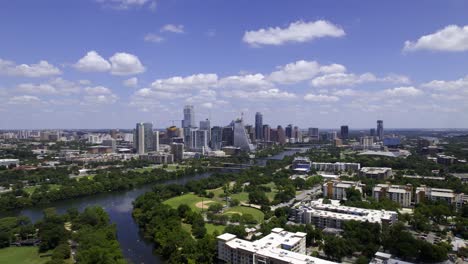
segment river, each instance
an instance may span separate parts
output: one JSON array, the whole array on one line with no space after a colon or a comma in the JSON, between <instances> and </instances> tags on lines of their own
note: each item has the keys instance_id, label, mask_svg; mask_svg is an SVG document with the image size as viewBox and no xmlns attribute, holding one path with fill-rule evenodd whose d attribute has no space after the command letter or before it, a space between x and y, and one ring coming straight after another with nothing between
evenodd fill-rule
<instances>
[{"instance_id":1,"label":"river","mask_svg":"<svg viewBox=\"0 0 468 264\"><path fill-rule=\"evenodd\" d=\"M34 222L41 219L43 209L50 207L56 208L58 213L64 213L69 208L76 208L81 211L85 208L91 206L100 206L104 208L109 215L111 222L116 224L118 240L121 246L125 258L131 263L140 264L159 263L163 263L162 259L158 256L153 254L153 244L145 240L137 225L132 218L132 203L137 197L146 192L150 191L154 184L149 184L130 190L118 192L105 193L68 200L59 201L40 207L28 208L16 211L10 212L4 215L23 215L28 217ZM191 180L195 180L209 177L212 173L207 173L199 174L162 182L162 184L184 184ZM287 150L270 157L258 160L257 164L263 165L266 164L266 160L279 160L298 152L298 150Z\"/></svg>"}]
</instances>

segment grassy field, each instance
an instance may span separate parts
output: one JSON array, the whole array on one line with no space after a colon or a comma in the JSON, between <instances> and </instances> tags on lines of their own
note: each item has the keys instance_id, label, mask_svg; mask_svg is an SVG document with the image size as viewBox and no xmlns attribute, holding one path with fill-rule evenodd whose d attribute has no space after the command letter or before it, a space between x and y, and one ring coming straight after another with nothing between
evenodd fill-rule
<instances>
[{"instance_id":1,"label":"grassy field","mask_svg":"<svg viewBox=\"0 0 468 264\"><path fill-rule=\"evenodd\" d=\"M231 214L237 213L241 215L244 214L250 214L260 223L264 221L264 213L257 209L253 208L240 206L235 206L237 207L228 208L230 209L226 210L224 214L230 215Z\"/></svg>"},{"instance_id":2,"label":"grassy field","mask_svg":"<svg viewBox=\"0 0 468 264\"><path fill-rule=\"evenodd\" d=\"M265 186L270 187L272 191L266 193L267 198L271 201L273 201L275 196L278 191L275 184L272 182L270 183L262 185ZM247 203L248 201L248 193L246 192L242 192L238 193L229 195L232 199L236 199L240 201L241 202ZM220 200L222 200L221 196L225 193L221 187L216 189L209 190L207 191L212 192L215 194L215 198L217 198Z\"/></svg>"},{"instance_id":3,"label":"grassy field","mask_svg":"<svg viewBox=\"0 0 468 264\"><path fill-rule=\"evenodd\" d=\"M209 223L205 223L205 228L207 229L207 233L212 234L217 230L219 234L222 234L224 232L225 226L221 225L216 225Z\"/></svg>"},{"instance_id":4,"label":"grassy field","mask_svg":"<svg viewBox=\"0 0 468 264\"><path fill-rule=\"evenodd\" d=\"M0 263L5 264L41 264L46 262L52 258L49 257L43 257L42 259L38 253L38 247L8 247L6 248L0 249Z\"/></svg>"},{"instance_id":5,"label":"grassy field","mask_svg":"<svg viewBox=\"0 0 468 264\"><path fill-rule=\"evenodd\" d=\"M183 204L187 204L192 210L197 211L201 211L202 209L196 206L196 204L203 201L206 202L205 206L207 206L211 203L215 202L214 200L207 198L203 198L198 196L194 194L184 194L184 195L171 198L163 202L165 204L169 205L174 208L177 209L179 205Z\"/></svg>"},{"instance_id":6,"label":"grassy field","mask_svg":"<svg viewBox=\"0 0 468 264\"><path fill-rule=\"evenodd\" d=\"M40 187L41 186L28 186L23 189L24 191L31 195L35 190L36 189ZM49 185L49 190L56 190L60 189L60 185L54 184L49 184L48 187Z\"/></svg>"}]
</instances>

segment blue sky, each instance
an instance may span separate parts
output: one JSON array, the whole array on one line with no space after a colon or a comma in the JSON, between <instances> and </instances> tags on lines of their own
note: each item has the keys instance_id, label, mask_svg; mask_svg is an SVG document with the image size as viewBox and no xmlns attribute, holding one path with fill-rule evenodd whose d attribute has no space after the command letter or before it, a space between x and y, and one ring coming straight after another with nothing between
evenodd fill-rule
<instances>
[{"instance_id":1,"label":"blue sky","mask_svg":"<svg viewBox=\"0 0 468 264\"><path fill-rule=\"evenodd\" d=\"M256 110L264 113L264 121L274 126L292 123L304 127L335 128L345 124L353 128L374 127L376 119L383 119L386 127L401 128L468 127L468 1L304 1L128 0L31 1L3 1L0 7L0 67L1 129L22 128L128 128L141 121L151 121L158 127L164 127L181 118L184 104L195 105L197 121L211 116L213 124L223 125L243 113L247 122L252 123Z\"/></svg>"}]
</instances>

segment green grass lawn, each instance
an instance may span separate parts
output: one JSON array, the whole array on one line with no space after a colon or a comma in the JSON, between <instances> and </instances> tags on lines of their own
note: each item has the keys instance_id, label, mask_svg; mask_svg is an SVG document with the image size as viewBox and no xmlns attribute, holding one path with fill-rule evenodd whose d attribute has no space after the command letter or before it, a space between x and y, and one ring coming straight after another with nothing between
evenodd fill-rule
<instances>
[{"instance_id":1,"label":"green grass lawn","mask_svg":"<svg viewBox=\"0 0 468 264\"><path fill-rule=\"evenodd\" d=\"M217 230L219 234L222 234L224 232L225 226L221 225L215 225L211 223L205 223L205 228L207 229L207 233L212 234Z\"/></svg>"},{"instance_id":2,"label":"green grass lawn","mask_svg":"<svg viewBox=\"0 0 468 264\"><path fill-rule=\"evenodd\" d=\"M257 209L249 207L237 206L235 207L233 207L226 210L224 214L232 214L237 213L242 215L243 214L250 214L260 223L262 223L264 220L264 213Z\"/></svg>"},{"instance_id":3,"label":"green grass lawn","mask_svg":"<svg viewBox=\"0 0 468 264\"><path fill-rule=\"evenodd\" d=\"M168 205L174 208L175 209L177 209L179 205L183 204L187 204L192 210L197 211L201 211L202 209L197 207L196 204L201 201L208 202L204 205L210 205L208 204L215 202L211 199L207 198L203 198L191 193L189 194L184 194L184 195L171 198L163 202L163 203Z\"/></svg>"},{"instance_id":4,"label":"green grass lawn","mask_svg":"<svg viewBox=\"0 0 468 264\"><path fill-rule=\"evenodd\" d=\"M30 186L23 188L24 191L31 195L34 191L36 189L40 187L41 186ZM49 184L48 187L49 185L49 190L56 190L60 189L61 186L56 184Z\"/></svg>"},{"instance_id":5,"label":"green grass lawn","mask_svg":"<svg viewBox=\"0 0 468 264\"><path fill-rule=\"evenodd\" d=\"M46 262L52 258L46 257L41 258L38 252L38 247L8 247L6 248L0 249L0 263L5 264L41 264Z\"/></svg>"},{"instance_id":6,"label":"green grass lawn","mask_svg":"<svg viewBox=\"0 0 468 264\"><path fill-rule=\"evenodd\" d=\"M270 183L262 185L262 186L266 186L271 188L272 191L270 192L265 193L267 197L270 201L273 201L275 196L276 195L278 191L276 187L275 183L271 182ZM232 194L229 196L233 199L237 199L241 202L247 203L248 201L248 193L246 192L241 192L239 193ZM221 203L222 199L221 197L224 192L222 187L216 189L208 190L208 192L212 192L215 194L215 198L217 198Z\"/></svg>"}]
</instances>

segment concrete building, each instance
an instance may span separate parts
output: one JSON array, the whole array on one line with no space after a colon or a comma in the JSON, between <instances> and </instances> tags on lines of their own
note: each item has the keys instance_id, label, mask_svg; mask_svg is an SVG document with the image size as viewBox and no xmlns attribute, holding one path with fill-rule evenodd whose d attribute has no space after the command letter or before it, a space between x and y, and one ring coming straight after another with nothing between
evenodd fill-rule
<instances>
[{"instance_id":1,"label":"concrete building","mask_svg":"<svg viewBox=\"0 0 468 264\"><path fill-rule=\"evenodd\" d=\"M282 126L279 125L277 128L277 142L282 145L286 144L286 136L285 131L282 127Z\"/></svg>"},{"instance_id":2,"label":"concrete building","mask_svg":"<svg viewBox=\"0 0 468 264\"><path fill-rule=\"evenodd\" d=\"M112 148L112 152L116 152L116 140L112 138L112 139L103 140L102 143L103 146L108 146Z\"/></svg>"},{"instance_id":3,"label":"concrete building","mask_svg":"<svg viewBox=\"0 0 468 264\"><path fill-rule=\"evenodd\" d=\"M338 162L334 163L318 162L312 162L312 168L318 171L330 171L334 172L345 171L359 171L360 169L360 163L352 163Z\"/></svg>"},{"instance_id":4,"label":"concrete building","mask_svg":"<svg viewBox=\"0 0 468 264\"><path fill-rule=\"evenodd\" d=\"M428 187L424 185L420 185L422 186L416 188L415 195L415 204L418 204L426 200L435 201L443 201L458 208L462 206L464 202L464 193L456 193L450 189L434 188Z\"/></svg>"},{"instance_id":5,"label":"concrete building","mask_svg":"<svg viewBox=\"0 0 468 264\"><path fill-rule=\"evenodd\" d=\"M387 179L391 177L392 175L392 169L387 167L362 167L360 171L360 176L369 178L382 180L383 179Z\"/></svg>"},{"instance_id":6,"label":"concrete building","mask_svg":"<svg viewBox=\"0 0 468 264\"><path fill-rule=\"evenodd\" d=\"M410 207L412 200L412 193L413 189L411 184L405 185L392 185L390 182L385 184L378 184L373 188L372 193L373 198L379 201L383 197L393 201L399 204L403 207Z\"/></svg>"},{"instance_id":7,"label":"concrete building","mask_svg":"<svg viewBox=\"0 0 468 264\"><path fill-rule=\"evenodd\" d=\"M264 264L268 263L275 264L329 264L336 263L305 255L306 251L306 233L298 232L294 233L285 231L281 228L274 228L270 234L256 241L250 241L239 239L234 235L229 233L225 233L217 237L218 259L226 263L237 264L243 264L260 263Z\"/></svg>"},{"instance_id":8,"label":"concrete building","mask_svg":"<svg viewBox=\"0 0 468 264\"><path fill-rule=\"evenodd\" d=\"M313 224L320 228L333 228L342 229L344 222L352 220L362 222L366 222L382 224L392 224L396 222L398 218L398 213L393 211L364 209L355 207L341 206L339 200L331 200L331 204L323 204L323 199L320 199L299 205L296 209L296 222L307 224Z\"/></svg>"},{"instance_id":9,"label":"concrete building","mask_svg":"<svg viewBox=\"0 0 468 264\"><path fill-rule=\"evenodd\" d=\"M208 150L209 149L208 142L208 131L206 130L192 130L192 134L191 139L192 137L191 144L191 149L198 152L203 152Z\"/></svg>"},{"instance_id":10,"label":"concrete building","mask_svg":"<svg viewBox=\"0 0 468 264\"><path fill-rule=\"evenodd\" d=\"M267 142L271 141L271 129L269 125L263 125L263 136L262 140Z\"/></svg>"},{"instance_id":11,"label":"concrete building","mask_svg":"<svg viewBox=\"0 0 468 264\"><path fill-rule=\"evenodd\" d=\"M239 147L241 150L246 151L250 151L254 150L254 147L250 140L250 138L246 130L242 119L239 119L234 122L234 142L233 146L235 147Z\"/></svg>"},{"instance_id":12,"label":"concrete building","mask_svg":"<svg viewBox=\"0 0 468 264\"><path fill-rule=\"evenodd\" d=\"M362 148L362 149L366 150L371 148L373 145L374 141L374 137L370 136L365 136L360 138L360 144Z\"/></svg>"},{"instance_id":13,"label":"concrete building","mask_svg":"<svg viewBox=\"0 0 468 264\"><path fill-rule=\"evenodd\" d=\"M292 169L297 172L301 172L306 173L310 171L311 167L311 162L309 158L305 157L295 157L292 163Z\"/></svg>"},{"instance_id":14,"label":"concrete building","mask_svg":"<svg viewBox=\"0 0 468 264\"><path fill-rule=\"evenodd\" d=\"M171 146L171 153L173 156L174 162L179 162L183 160L184 144L180 143L172 143Z\"/></svg>"},{"instance_id":15,"label":"concrete building","mask_svg":"<svg viewBox=\"0 0 468 264\"><path fill-rule=\"evenodd\" d=\"M323 194L325 198L336 200L346 200L347 195L346 191L353 188L353 189L357 190L362 194L363 193L362 186L364 186L360 181L356 182L350 181L345 181L336 180L332 181L329 181L323 184Z\"/></svg>"},{"instance_id":16,"label":"concrete building","mask_svg":"<svg viewBox=\"0 0 468 264\"><path fill-rule=\"evenodd\" d=\"M173 155L169 153L160 152L158 153L152 153L141 155L140 154L140 159L156 163L157 164L170 164L174 162L174 157Z\"/></svg>"},{"instance_id":17,"label":"concrete building","mask_svg":"<svg viewBox=\"0 0 468 264\"><path fill-rule=\"evenodd\" d=\"M195 117L194 106L192 105L186 105L183 110L183 117L182 124L182 128L191 128L196 127L195 122Z\"/></svg>"},{"instance_id":18,"label":"concrete building","mask_svg":"<svg viewBox=\"0 0 468 264\"><path fill-rule=\"evenodd\" d=\"M234 142L234 133L233 126L225 126L227 127L223 127L222 132L222 142L223 147L226 146L233 146Z\"/></svg>"},{"instance_id":19,"label":"concrete building","mask_svg":"<svg viewBox=\"0 0 468 264\"><path fill-rule=\"evenodd\" d=\"M264 139L263 134L263 115L259 112L257 112L255 116L255 136L256 140L260 141Z\"/></svg>"},{"instance_id":20,"label":"concrete building","mask_svg":"<svg viewBox=\"0 0 468 264\"><path fill-rule=\"evenodd\" d=\"M384 133L383 120L377 120L377 136L378 140L382 141L384 137Z\"/></svg>"},{"instance_id":21,"label":"concrete building","mask_svg":"<svg viewBox=\"0 0 468 264\"><path fill-rule=\"evenodd\" d=\"M343 140L347 140L349 137L349 129L347 125L343 125L342 127L341 125L340 132L340 138Z\"/></svg>"},{"instance_id":22,"label":"concrete building","mask_svg":"<svg viewBox=\"0 0 468 264\"><path fill-rule=\"evenodd\" d=\"M447 166L451 165L457 162L457 158L453 156L451 156L446 155L440 154L438 155L437 156L437 163L440 164Z\"/></svg>"},{"instance_id":23,"label":"concrete building","mask_svg":"<svg viewBox=\"0 0 468 264\"><path fill-rule=\"evenodd\" d=\"M319 139L319 129L317 128L308 128L308 135L310 140L313 141L319 141L320 137Z\"/></svg>"},{"instance_id":24,"label":"concrete building","mask_svg":"<svg viewBox=\"0 0 468 264\"><path fill-rule=\"evenodd\" d=\"M137 153L139 154L143 154L151 151L155 151L154 147L153 125L150 123L137 123L134 135L135 140L134 141L135 148Z\"/></svg>"},{"instance_id":25,"label":"concrete building","mask_svg":"<svg viewBox=\"0 0 468 264\"><path fill-rule=\"evenodd\" d=\"M0 159L0 166L4 166L8 168L10 166L18 166L19 164L19 159Z\"/></svg>"},{"instance_id":26,"label":"concrete building","mask_svg":"<svg viewBox=\"0 0 468 264\"><path fill-rule=\"evenodd\" d=\"M211 126L210 121L209 119L205 119L207 120L201 121L199 122L200 126L199 125L199 130L203 130L207 131L207 135L208 145L210 145L211 137Z\"/></svg>"},{"instance_id":27,"label":"concrete building","mask_svg":"<svg viewBox=\"0 0 468 264\"><path fill-rule=\"evenodd\" d=\"M223 128L219 126L213 126L215 127L211 128L211 137L210 146L212 150L221 150L223 143L222 136Z\"/></svg>"}]
</instances>

